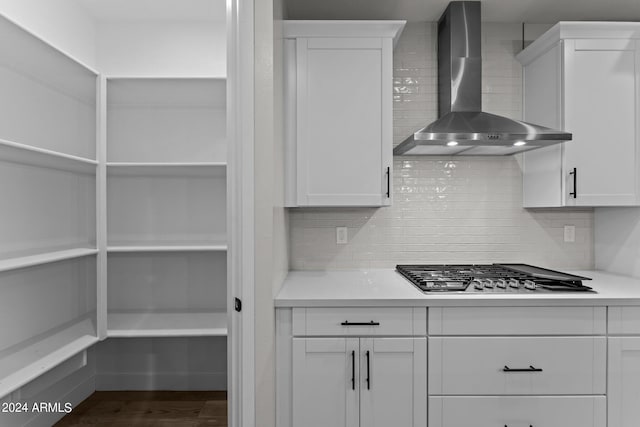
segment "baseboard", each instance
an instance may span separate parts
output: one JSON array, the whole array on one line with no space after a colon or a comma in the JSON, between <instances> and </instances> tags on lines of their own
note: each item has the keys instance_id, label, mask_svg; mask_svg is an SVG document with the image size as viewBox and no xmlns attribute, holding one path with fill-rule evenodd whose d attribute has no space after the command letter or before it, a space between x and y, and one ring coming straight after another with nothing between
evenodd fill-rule
<instances>
[{"instance_id":1,"label":"baseboard","mask_svg":"<svg viewBox=\"0 0 640 427\"><path fill-rule=\"evenodd\" d=\"M46 401L66 403L71 403L73 408L74 408L84 400L94 393L95 389L95 377L88 378L63 396L54 396ZM25 427L50 427L65 416L67 413L56 413L42 413L31 419L23 426Z\"/></svg>"},{"instance_id":2,"label":"baseboard","mask_svg":"<svg viewBox=\"0 0 640 427\"><path fill-rule=\"evenodd\" d=\"M96 376L96 390L101 391L124 391L128 390L132 391L153 390L197 391L208 390L227 390L227 376L226 372L211 373L198 373L190 372L188 373L101 373Z\"/></svg>"}]
</instances>

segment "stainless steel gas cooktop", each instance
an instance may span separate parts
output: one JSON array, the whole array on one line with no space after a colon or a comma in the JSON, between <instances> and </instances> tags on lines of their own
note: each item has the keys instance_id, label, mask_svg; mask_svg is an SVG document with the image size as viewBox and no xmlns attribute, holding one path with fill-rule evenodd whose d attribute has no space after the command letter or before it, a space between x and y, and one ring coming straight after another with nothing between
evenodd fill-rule
<instances>
[{"instance_id":1,"label":"stainless steel gas cooktop","mask_svg":"<svg viewBox=\"0 0 640 427\"><path fill-rule=\"evenodd\" d=\"M488 293L534 293L557 292L595 292L589 287L582 284L582 280L591 280L590 278L578 276L525 264L489 264L487 265L397 265L396 270L421 290L425 292L465 292Z\"/></svg>"}]
</instances>

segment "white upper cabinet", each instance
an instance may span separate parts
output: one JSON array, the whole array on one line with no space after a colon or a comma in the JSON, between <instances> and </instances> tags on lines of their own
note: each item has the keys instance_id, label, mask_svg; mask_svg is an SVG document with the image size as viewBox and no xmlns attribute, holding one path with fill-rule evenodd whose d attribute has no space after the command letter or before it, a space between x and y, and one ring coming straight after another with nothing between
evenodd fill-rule
<instances>
[{"instance_id":1,"label":"white upper cabinet","mask_svg":"<svg viewBox=\"0 0 640 427\"><path fill-rule=\"evenodd\" d=\"M392 172L392 59L393 45L404 25L404 21L287 21L285 25L286 97L285 113L287 154L286 206L385 206L391 204Z\"/></svg>"},{"instance_id":2,"label":"white upper cabinet","mask_svg":"<svg viewBox=\"0 0 640 427\"><path fill-rule=\"evenodd\" d=\"M566 130L574 135L572 141L524 154L524 207L591 206L628 206L640 204L639 139L640 114L638 110L640 65L640 24L626 23L558 23L517 57L524 66L524 121Z\"/></svg>"}]
</instances>

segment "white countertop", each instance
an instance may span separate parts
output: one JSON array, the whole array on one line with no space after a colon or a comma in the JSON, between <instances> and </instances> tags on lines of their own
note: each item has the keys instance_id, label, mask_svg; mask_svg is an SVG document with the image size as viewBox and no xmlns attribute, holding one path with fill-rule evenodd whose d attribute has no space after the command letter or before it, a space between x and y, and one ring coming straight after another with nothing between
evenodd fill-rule
<instances>
[{"instance_id":1,"label":"white countertop","mask_svg":"<svg viewBox=\"0 0 640 427\"><path fill-rule=\"evenodd\" d=\"M598 271L573 271L569 273L591 278L591 281L584 281L585 285L592 287L598 293L511 293L507 294L495 293L424 293L393 269L360 269L354 270L310 271L290 271L275 301L275 307L395 306L475 306L486 305L490 306L583 305L640 305L640 279Z\"/></svg>"}]
</instances>

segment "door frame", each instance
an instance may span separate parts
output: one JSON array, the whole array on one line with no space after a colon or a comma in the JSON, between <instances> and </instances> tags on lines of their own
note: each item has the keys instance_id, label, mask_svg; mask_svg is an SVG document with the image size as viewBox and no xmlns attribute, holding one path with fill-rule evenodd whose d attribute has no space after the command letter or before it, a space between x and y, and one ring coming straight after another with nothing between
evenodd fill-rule
<instances>
[{"instance_id":1,"label":"door frame","mask_svg":"<svg viewBox=\"0 0 640 427\"><path fill-rule=\"evenodd\" d=\"M228 343L228 411L230 427L255 427L255 371L254 236L254 34L253 22L254 10L253 0L227 0L227 129L228 151L227 176L227 225L228 247L227 257ZM235 297L242 301L241 312L235 311Z\"/></svg>"}]
</instances>

